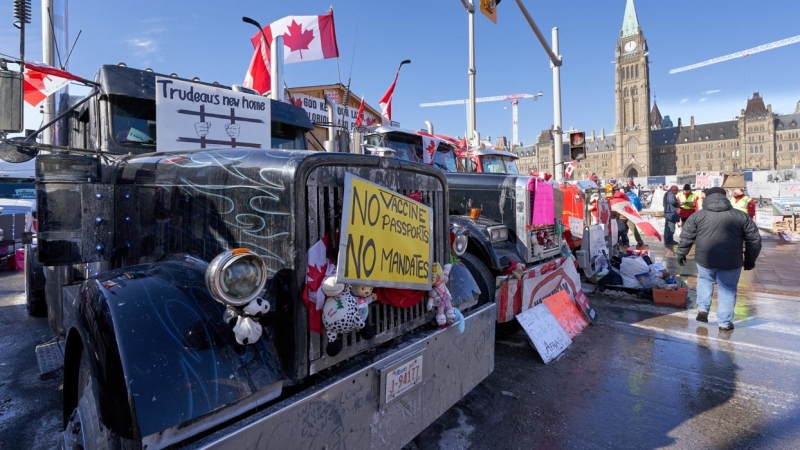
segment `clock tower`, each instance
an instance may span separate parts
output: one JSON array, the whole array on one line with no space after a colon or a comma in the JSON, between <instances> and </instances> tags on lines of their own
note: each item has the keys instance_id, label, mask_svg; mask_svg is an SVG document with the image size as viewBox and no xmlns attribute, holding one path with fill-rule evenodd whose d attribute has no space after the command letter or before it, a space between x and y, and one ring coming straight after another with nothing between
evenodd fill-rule
<instances>
[{"instance_id":1,"label":"clock tower","mask_svg":"<svg viewBox=\"0 0 800 450\"><path fill-rule=\"evenodd\" d=\"M621 177L637 177L648 176L650 172L650 129L649 124L650 102L649 64L647 44L639 24L633 0L627 0L622 28L616 47L615 69L616 141L614 156L614 172Z\"/></svg>"}]
</instances>

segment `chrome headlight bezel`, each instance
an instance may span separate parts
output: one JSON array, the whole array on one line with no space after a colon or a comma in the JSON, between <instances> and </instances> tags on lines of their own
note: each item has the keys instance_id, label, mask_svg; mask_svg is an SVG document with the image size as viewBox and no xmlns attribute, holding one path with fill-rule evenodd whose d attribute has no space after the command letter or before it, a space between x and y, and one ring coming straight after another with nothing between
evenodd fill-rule
<instances>
[{"instance_id":1,"label":"chrome headlight bezel","mask_svg":"<svg viewBox=\"0 0 800 450\"><path fill-rule=\"evenodd\" d=\"M451 250L455 256L459 256L463 255L466 251L468 246L468 233L465 227L457 225L451 225Z\"/></svg>"},{"instance_id":2,"label":"chrome headlight bezel","mask_svg":"<svg viewBox=\"0 0 800 450\"><path fill-rule=\"evenodd\" d=\"M223 252L213 259L207 268L205 278L207 288L214 299L223 304L231 306L243 306L258 298L267 283L267 271L266 266L262 258L244 247ZM251 280L234 280L237 286L230 286L231 281L226 281L226 276L232 275L226 272L233 269L235 266L248 272L247 276ZM245 291L237 295L232 293L232 289L241 289L241 283L251 283ZM242 274L235 274L241 278Z\"/></svg>"},{"instance_id":3,"label":"chrome headlight bezel","mask_svg":"<svg viewBox=\"0 0 800 450\"><path fill-rule=\"evenodd\" d=\"M499 225L497 226L487 227L486 231L491 242L500 242L508 240L509 236L508 228L504 225Z\"/></svg>"}]
</instances>

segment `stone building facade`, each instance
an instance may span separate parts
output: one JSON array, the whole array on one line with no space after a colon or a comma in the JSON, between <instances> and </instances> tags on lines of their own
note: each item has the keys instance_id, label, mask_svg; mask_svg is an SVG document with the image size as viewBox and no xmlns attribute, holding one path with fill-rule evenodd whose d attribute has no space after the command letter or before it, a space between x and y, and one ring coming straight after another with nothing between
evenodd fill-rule
<instances>
[{"instance_id":1,"label":"stone building facade","mask_svg":"<svg viewBox=\"0 0 800 450\"><path fill-rule=\"evenodd\" d=\"M650 110L649 50L637 17L633 0L627 0L622 29L615 48L615 105L616 123L613 135L587 133L587 158L580 162L573 175L573 179L585 179L593 172L603 179L688 174L704 171L733 171L790 169L800 164L800 100L793 114L776 114L757 92L750 98L735 120L697 125L693 116L686 126L679 117L676 127L667 115L663 118L656 102ZM534 146L516 148L519 168L554 173L554 142L551 130L544 130ZM568 144L564 144L562 161L569 161Z\"/></svg>"}]
</instances>

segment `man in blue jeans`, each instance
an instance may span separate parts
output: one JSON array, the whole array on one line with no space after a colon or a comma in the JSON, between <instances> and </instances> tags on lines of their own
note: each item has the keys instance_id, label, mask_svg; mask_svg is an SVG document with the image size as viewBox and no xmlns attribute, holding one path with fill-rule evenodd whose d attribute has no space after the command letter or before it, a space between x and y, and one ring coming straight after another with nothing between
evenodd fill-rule
<instances>
[{"instance_id":1,"label":"man in blue jeans","mask_svg":"<svg viewBox=\"0 0 800 450\"><path fill-rule=\"evenodd\" d=\"M718 285L718 306L717 313L719 330L728 332L734 329L733 320L738 283L742 267L746 270L752 270L761 250L761 238L757 227L747 214L732 207L724 189L715 187L707 190L703 208L689 217L683 227L681 235L681 240L676 253L679 265L683 266L692 245L696 245L695 258L698 270L697 293L698 312L696 320L702 322L708 322L708 315L711 305L714 282Z\"/></svg>"}]
</instances>

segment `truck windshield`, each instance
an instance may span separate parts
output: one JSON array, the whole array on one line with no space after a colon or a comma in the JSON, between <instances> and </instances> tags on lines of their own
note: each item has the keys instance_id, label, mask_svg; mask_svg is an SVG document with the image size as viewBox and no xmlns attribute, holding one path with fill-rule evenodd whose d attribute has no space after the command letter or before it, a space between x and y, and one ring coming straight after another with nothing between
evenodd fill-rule
<instances>
[{"instance_id":1,"label":"truck windshield","mask_svg":"<svg viewBox=\"0 0 800 450\"><path fill-rule=\"evenodd\" d=\"M271 148L290 150L296 149L303 150L307 149L304 132L296 127L286 124L273 121L271 124Z\"/></svg>"},{"instance_id":2,"label":"truck windshield","mask_svg":"<svg viewBox=\"0 0 800 450\"><path fill-rule=\"evenodd\" d=\"M26 182L21 180L4 180L0 179L0 198L13 199L25 199L36 200L35 189L33 181Z\"/></svg>"},{"instance_id":3,"label":"truck windshield","mask_svg":"<svg viewBox=\"0 0 800 450\"><path fill-rule=\"evenodd\" d=\"M483 155L481 158L483 172L490 173L498 173L519 174L515 161L511 158L497 155Z\"/></svg>"},{"instance_id":4,"label":"truck windshield","mask_svg":"<svg viewBox=\"0 0 800 450\"><path fill-rule=\"evenodd\" d=\"M154 101L123 96L111 95L110 98L112 118L112 135L118 144L129 146L144 146L151 147L156 145L156 128L155 105Z\"/></svg>"},{"instance_id":5,"label":"truck windshield","mask_svg":"<svg viewBox=\"0 0 800 450\"><path fill-rule=\"evenodd\" d=\"M421 136L408 136L400 134L390 134L385 137L383 145L392 149L395 150L395 157L404 160L416 162L422 162L422 150L423 152Z\"/></svg>"},{"instance_id":6,"label":"truck windshield","mask_svg":"<svg viewBox=\"0 0 800 450\"><path fill-rule=\"evenodd\" d=\"M458 167L459 165L454 151L445 145L440 144L437 149L434 155L434 166L445 172L454 172L458 171Z\"/></svg>"}]
</instances>

